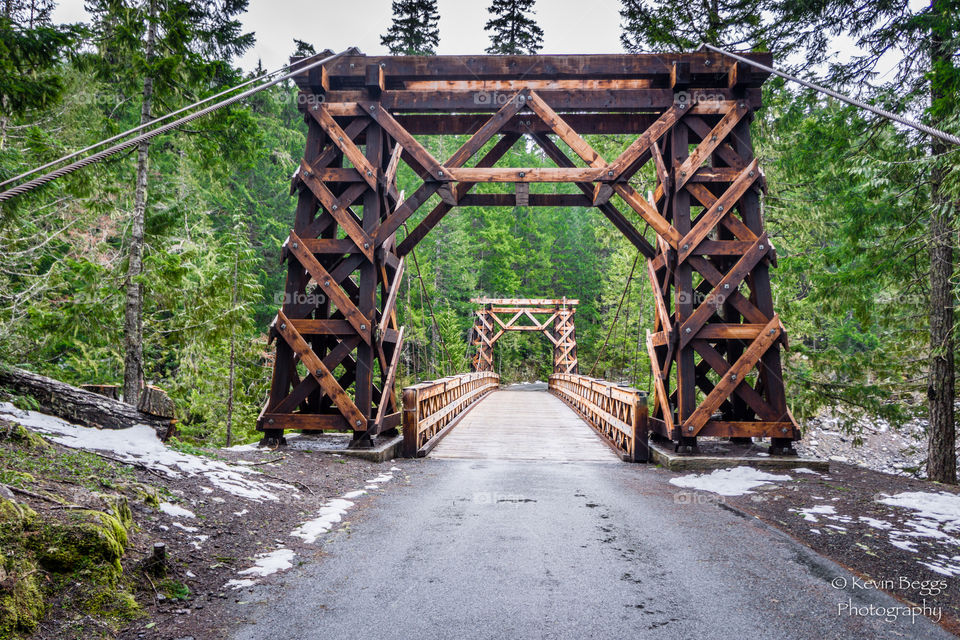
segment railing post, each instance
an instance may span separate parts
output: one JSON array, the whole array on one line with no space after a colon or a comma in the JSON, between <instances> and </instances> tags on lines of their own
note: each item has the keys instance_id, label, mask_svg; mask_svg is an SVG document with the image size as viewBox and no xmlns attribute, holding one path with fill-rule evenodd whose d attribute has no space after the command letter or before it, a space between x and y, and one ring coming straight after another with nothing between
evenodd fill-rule
<instances>
[{"instance_id":1,"label":"railing post","mask_svg":"<svg viewBox=\"0 0 960 640\"><path fill-rule=\"evenodd\" d=\"M646 394L637 392L635 396L633 410L633 449L631 457L633 462L649 462L649 457L648 430L649 431L647 398Z\"/></svg>"},{"instance_id":2,"label":"railing post","mask_svg":"<svg viewBox=\"0 0 960 640\"><path fill-rule=\"evenodd\" d=\"M419 399L419 394L417 388L408 388L403 390L403 414L402 418L403 426L403 453L404 457L411 458L416 457L418 448Z\"/></svg>"}]
</instances>

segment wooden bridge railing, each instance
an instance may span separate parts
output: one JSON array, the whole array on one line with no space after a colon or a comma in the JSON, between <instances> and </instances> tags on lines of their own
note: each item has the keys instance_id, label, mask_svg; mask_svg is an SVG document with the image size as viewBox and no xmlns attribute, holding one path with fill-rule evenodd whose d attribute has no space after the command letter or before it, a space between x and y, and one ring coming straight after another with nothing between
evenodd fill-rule
<instances>
[{"instance_id":1,"label":"wooden bridge railing","mask_svg":"<svg viewBox=\"0 0 960 640\"><path fill-rule=\"evenodd\" d=\"M619 386L613 383L575 374L554 374L549 377L549 390L570 406L588 422L611 445L619 451L625 461L642 462L648 461L648 415L646 394L633 388Z\"/></svg>"},{"instance_id":2,"label":"wooden bridge railing","mask_svg":"<svg viewBox=\"0 0 960 640\"><path fill-rule=\"evenodd\" d=\"M500 378L498 374L488 371L462 374L411 386L403 389L403 453L405 457L420 457L426 455L453 424L472 405L487 393L498 388Z\"/></svg>"}]
</instances>

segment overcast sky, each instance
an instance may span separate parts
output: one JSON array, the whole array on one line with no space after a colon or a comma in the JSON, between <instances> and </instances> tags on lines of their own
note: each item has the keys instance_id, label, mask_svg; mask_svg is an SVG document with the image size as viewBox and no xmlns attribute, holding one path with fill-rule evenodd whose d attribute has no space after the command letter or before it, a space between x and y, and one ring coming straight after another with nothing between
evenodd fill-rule
<instances>
[{"instance_id":1,"label":"overcast sky","mask_svg":"<svg viewBox=\"0 0 960 640\"><path fill-rule=\"evenodd\" d=\"M391 22L391 0L250 0L248 12L242 18L246 30L256 33L256 43L239 62L246 71L255 68L259 59L268 71L284 66L293 50L293 38L313 44L318 51L327 48L338 51L355 46L368 55L387 54L379 39ZM534 16L544 32L544 53L567 54L621 53L619 0L537 0ZM440 54L481 54L489 44L489 33L482 29L489 17L487 10L490 0L439 0ZM88 19L83 0L60 0L54 15L55 22L80 22ZM845 58L852 50L847 42L837 40L835 49Z\"/></svg>"}]
</instances>

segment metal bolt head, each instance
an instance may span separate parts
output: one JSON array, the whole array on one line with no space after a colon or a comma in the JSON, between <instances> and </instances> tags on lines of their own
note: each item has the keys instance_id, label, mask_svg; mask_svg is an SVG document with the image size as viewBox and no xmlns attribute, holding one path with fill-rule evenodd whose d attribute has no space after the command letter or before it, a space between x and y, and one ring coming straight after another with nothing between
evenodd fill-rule
<instances>
[{"instance_id":1,"label":"metal bolt head","mask_svg":"<svg viewBox=\"0 0 960 640\"><path fill-rule=\"evenodd\" d=\"M521 171L518 174L521 178L526 176L525 172Z\"/></svg>"},{"instance_id":2,"label":"metal bolt head","mask_svg":"<svg viewBox=\"0 0 960 640\"><path fill-rule=\"evenodd\" d=\"M681 171L680 173L681 177L685 177L686 175L686 171Z\"/></svg>"},{"instance_id":3,"label":"metal bolt head","mask_svg":"<svg viewBox=\"0 0 960 640\"><path fill-rule=\"evenodd\" d=\"M369 246L370 246L368 242L364 242L363 245L364 248L369 248Z\"/></svg>"},{"instance_id":4,"label":"metal bolt head","mask_svg":"<svg viewBox=\"0 0 960 640\"><path fill-rule=\"evenodd\" d=\"M372 112L376 110L376 106L375 105L371 105L370 107L370 111Z\"/></svg>"},{"instance_id":5,"label":"metal bolt head","mask_svg":"<svg viewBox=\"0 0 960 640\"><path fill-rule=\"evenodd\" d=\"M607 172L609 177L613 177L614 176L614 172L612 170Z\"/></svg>"},{"instance_id":6,"label":"metal bolt head","mask_svg":"<svg viewBox=\"0 0 960 640\"><path fill-rule=\"evenodd\" d=\"M737 378L737 374L735 373L730 374L730 380L736 380Z\"/></svg>"},{"instance_id":7,"label":"metal bolt head","mask_svg":"<svg viewBox=\"0 0 960 640\"><path fill-rule=\"evenodd\" d=\"M687 250L689 248L689 244L684 244L682 247L683 250Z\"/></svg>"},{"instance_id":8,"label":"metal bolt head","mask_svg":"<svg viewBox=\"0 0 960 640\"><path fill-rule=\"evenodd\" d=\"M342 136L338 136L338 141L342 142L343 141L343 137Z\"/></svg>"},{"instance_id":9,"label":"metal bolt head","mask_svg":"<svg viewBox=\"0 0 960 640\"><path fill-rule=\"evenodd\" d=\"M725 283L724 285L724 289L727 290L730 288L730 284L729 283Z\"/></svg>"},{"instance_id":10,"label":"metal bolt head","mask_svg":"<svg viewBox=\"0 0 960 640\"><path fill-rule=\"evenodd\" d=\"M694 431L694 427L692 425L688 427L688 432L692 433Z\"/></svg>"},{"instance_id":11,"label":"metal bolt head","mask_svg":"<svg viewBox=\"0 0 960 640\"><path fill-rule=\"evenodd\" d=\"M781 432L784 434L788 433L788 429L785 427L781 429Z\"/></svg>"},{"instance_id":12,"label":"metal bolt head","mask_svg":"<svg viewBox=\"0 0 960 640\"><path fill-rule=\"evenodd\" d=\"M372 172L371 170L367 170L366 173L367 177L372 176Z\"/></svg>"},{"instance_id":13,"label":"metal bolt head","mask_svg":"<svg viewBox=\"0 0 960 640\"><path fill-rule=\"evenodd\" d=\"M692 328L688 327L686 328L685 329L685 333L689 334L690 333L692 332Z\"/></svg>"},{"instance_id":14,"label":"metal bolt head","mask_svg":"<svg viewBox=\"0 0 960 640\"><path fill-rule=\"evenodd\" d=\"M299 247L298 243L296 242L295 242L291 245L293 249L298 249Z\"/></svg>"},{"instance_id":15,"label":"metal bolt head","mask_svg":"<svg viewBox=\"0 0 960 640\"><path fill-rule=\"evenodd\" d=\"M281 323L280 328L281 331L285 331L287 327L286 323Z\"/></svg>"},{"instance_id":16,"label":"metal bolt head","mask_svg":"<svg viewBox=\"0 0 960 640\"><path fill-rule=\"evenodd\" d=\"M333 204L331 208L335 211L336 210L338 210L338 206L337 204Z\"/></svg>"},{"instance_id":17,"label":"metal bolt head","mask_svg":"<svg viewBox=\"0 0 960 640\"><path fill-rule=\"evenodd\" d=\"M276 421L272 418L268 419L268 421L269 424L274 424L275 422Z\"/></svg>"},{"instance_id":18,"label":"metal bolt head","mask_svg":"<svg viewBox=\"0 0 960 640\"><path fill-rule=\"evenodd\" d=\"M360 327L361 330L364 331L365 331L367 327L366 326L365 324L361 324Z\"/></svg>"},{"instance_id":19,"label":"metal bolt head","mask_svg":"<svg viewBox=\"0 0 960 640\"><path fill-rule=\"evenodd\" d=\"M355 425L358 426L359 426L363 423L359 419L355 421Z\"/></svg>"},{"instance_id":20,"label":"metal bolt head","mask_svg":"<svg viewBox=\"0 0 960 640\"><path fill-rule=\"evenodd\" d=\"M323 286L328 287L330 286L330 282L329 280L325 280L323 284Z\"/></svg>"},{"instance_id":21,"label":"metal bolt head","mask_svg":"<svg viewBox=\"0 0 960 640\"><path fill-rule=\"evenodd\" d=\"M765 245L762 244L758 246L758 248L761 252L762 251L765 249Z\"/></svg>"},{"instance_id":22,"label":"metal bolt head","mask_svg":"<svg viewBox=\"0 0 960 640\"><path fill-rule=\"evenodd\" d=\"M724 210L724 206L723 205L719 205L718 207L718 211L721 212Z\"/></svg>"},{"instance_id":23,"label":"metal bolt head","mask_svg":"<svg viewBox=\"0 0 960 640\"><path fill-rule=\"evenodd\" d=\"M321 376L323 375L323 371L321 369L317 369L315 373L316 373L317 376Z\"/></svg>"},{"instance_id":24,"label":"metal bolt head","mask_svg":"<svg viewBox=\"0 0 960 640\"><path fill-rule=\"evenodd\" d=\"M755 173L755 171L751 170L748 175L751 177L754 177Z\"/></svg>"}]
</instances>

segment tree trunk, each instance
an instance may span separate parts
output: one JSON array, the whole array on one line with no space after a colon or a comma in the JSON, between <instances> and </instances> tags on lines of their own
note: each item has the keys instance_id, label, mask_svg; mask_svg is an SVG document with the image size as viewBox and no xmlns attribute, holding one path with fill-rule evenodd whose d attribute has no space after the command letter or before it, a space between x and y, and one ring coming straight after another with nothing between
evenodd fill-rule
<instances>
[{"instance_id":1,"label":"tree trunk","mask_svg":"<svg viewBox=\"0 0 960 640\"><path fill-rule=\"evenodd\" d=\"M126 294L124 328L124 376L123 387L124 401L132 405L137 405L143 380L142 313L142 293L140 278L143 269L142 260L147 193L149 141L143 140L138 146L137 173L135 191L135 198L128 257L128 267L125 285ZM149 0L149 9L145 55L148 66L153 61L156 36L156 0ZM141 115L140 122L142 126L151 120L151 110L154 90L152 72L149 68L143 84Z\"/></svg>"},{"instance_id":2,"label":"tree trunk","mask_svg":"<svg viewBox=\"0 0 960 640\"><path fill-rule=\"evenodd\" d=\"M173 435L175 422L171 419L146 414L127 404L44 376L20 369L0 369L0 384L22 394L34 398L45 412L72 422L103 429L122 429L144 424L154 429L162 441Z\"/></svg>"},{"instance_id":3,"label":"tree trunk","mask_svg":"<svg viewBox=\"0 0 960 640\"><path fill-rule=\"evenodd\" d=\"M941 161L935 159L935 167L931 175L931 190L932 208L929 227L930 287L929 323L930 327L930 358L928 387L927 391L929 407L929 435L927 472L930 480L956 485L956 445L954 400L955 390L954 295L951 281L953 276L953 218L954 204L942 191L946 170ZM931 39L931 61L934 75L939 64L950 65L950 52L942 33L933 32ZM950 98L942 93L934 77L931 92L931 105L934 111L941 102ZM945 142L934 139L931 149L934 156L941 156L948 150Z\"/></svg>"},{"instance_id":4,"label":"tree trunk","mask_svg":"<svg viewBox=\"0 0 960 640\"><path fill-rule=\"evenodd\" d=\"M232 431L234 400L235 372L235 321L231 321L230 326L230 343L229 366L228 396L227 403L226 438L226 447L232 447ZM237 304L238 274L238 268L239 256L237 252L235 256L235 264L233 278L233 283L231 301L231 315L235 311Z\"/></svg>"}]
</instances>

